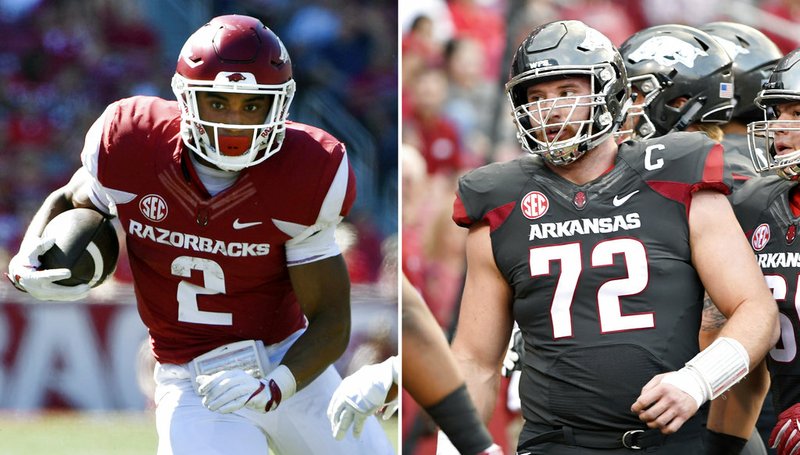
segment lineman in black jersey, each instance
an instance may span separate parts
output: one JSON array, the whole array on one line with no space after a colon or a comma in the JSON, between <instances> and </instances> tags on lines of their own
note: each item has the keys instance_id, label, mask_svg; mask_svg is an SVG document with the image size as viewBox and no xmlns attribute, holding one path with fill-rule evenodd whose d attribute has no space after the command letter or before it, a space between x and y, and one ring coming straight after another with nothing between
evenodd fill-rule
<instances>
[{"instance_id":1,"label":"lineman in black jersey","mask_svg":"<svg viewBox=\"0 0 800 455\"><path fill-rule=\"evenodd\" d=\"M745 142L735 134L746 129L741 119L751 120L753 110L758 110L753 103L758 89L780 57L780 51L759 31L740 24L717 22L699 28L670 24L647 28L630 37L620 48L633 88L644 92L645 106L634 130L634 136L653 137L672 131L702 131L724 145L725 158L731 167L734 191L748 179L756 177ZM747 453L766 453L759 435L753 431L768 385L766 368L762 365L751 373L746 382L730 393L741 395L729 400L716 400L709 415L708 428L712 449L709 453L729 455L738 453L753 434ZM708 346L717 336L725 319L708 298L701 333L701 347ZM648 127L651 117L653 128ZM650 130L650 135L640 134Z\"/></svg>"},{"instance_id":2,"label":"lineman in black jersey","mask_svg":"<svg viewBox=\"0 0 800 455\"><path fill-rule=\"evenodd\" d=\"M633 117L632 137L656 137L675 131L701 131L724 145L725 159L731 167L734 193L745 181L756 176L745 141L739 141L734 133L725 135L722 129L734 129L742 115L752 115L752 110L758 110L753 103L758 87L780 57L779 51L772 52L766 43L772 43L761 32L743 25L718 21L699 28L673 24L659 25L642 30L626 40L620 48L632 88L640 93L644 101L640 114ZM766 453L761 437L754 429L768 388L768 374L763 364L750 373L748 380L727 395L741 394L731 400L714 400L710 413L706 405L700 413L708 417L709 454L733 455L740 453L750 438L747 454ZM700 338L700 347L709 346L718 335L725 319L707 298Z\"/></svg>"},{"instance_id":3,"label":"lineman in black jersey","mask_svg":"<svg viewBox=\"0 0 800 455\"><path fill-rule=\"evenodd\" d=\"M800 328L798 281L800 274L800 241L796 240L800 217L800 193L797 188L800 174L800 62L800 49L791 52L778 62L770 78L756 99L756 104L763 109L765 120L751 123L748 127L748 136L751 154L755 166L760 172L774 171L775 175L747 182L733 198L734 209L779 307L781 334L780 340L766 358L772 382L771 386L775 411L780 413L768 443L782 455L794 453L800 449L800 364L797 360L797 341Z\"/></svg>"},{"instance_id":4,"label":"lineman in black jersey","mask_svg":"<svg viewBox=\"0 0 800 455\"><path fill-rule=\"evenodd\" d=\"M629 449L661 446L663 452L703 453L699 424L691 418L701 404L729 388L762 358L777 337L776 308L724 194L730 190L731 179L721 146L694 132L617 146L612 136L624 115L628 100L626 74L619 53L605 36L577 21L558 21L536 28L517 49L507 90L522 147L533 154L507 163L490 164L460 179L453 219L470 230L467 242L468 271L453 349L465 373L470 392L485 420L490 417L499 380L497 373L515 319L526 343L521 388L524 422L518 453L626 453ZM697 338L705 287L730 319L719 340L698 355Z\"/></svg>"},{"instance_id":5,"label":"lineman in black jersey","mask_svg":"<svg viewBox=\"0 0 800 455\"><path fill-rule=\"evenodd\" d=\"M730 121L721 126L725 136L721 141L727 152L738 154L737 159L747 161L746 172L734 171L735 186L734 193L744 180L758 176L753 169L747 142L746 125L763 117L763 113L755 104L756 97L778 61L783 55L779 48L765 35L755 28L742 24L730 22L714 22L698 27L711 35L718 43L722 45L733 60L735 106ZM712 401L707 426L718 433L708 433L716 439L731 440L738 438L741 445L755 425L756 430L741 453L750 455L767 454L764 444L768 439L775 413L768 396L769 376L765 364L761 364L750 373L747 378L726 394L726 399ZM709 301L704 311L704 320L701 332L701 345L712 342L726 320ZM734 452L728 447L718 453L728 455Z\"/></svg>"}]
</instances>

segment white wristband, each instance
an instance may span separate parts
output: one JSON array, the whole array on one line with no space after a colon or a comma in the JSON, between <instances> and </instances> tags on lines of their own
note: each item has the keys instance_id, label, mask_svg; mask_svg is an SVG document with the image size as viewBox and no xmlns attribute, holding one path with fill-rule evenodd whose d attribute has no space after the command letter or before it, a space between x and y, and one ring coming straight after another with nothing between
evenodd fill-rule
<instances>
[{"instance_id":1,"label":"white wristband","mask_svg":"<svg viewBox=\"0 0 800 455\"><path fill-rule=\"evenodd\" d=\"M749 356L745 348L736 339L725 337L720 337L709 346L687 362L685 367L664 377L661 382L674 385L694 398L698 407L708 400L713 400L744 378L749 371Z\"/></svg>"},{"instance_id":2,"label":"white wristband","mask_svg":"<svg viewBox=\"0 0 800 455\"><path fill-rule=\"evenodd\" d=\"M661 383L671 384L691 396L695 401L698 408L707 400L705 385L699 375L694 371L684 367L677 371L672 372L664 376Z\"/></svg>"},{"instance_id":3,"label":"white wristband","mask_svg":"<svg viewBox=\"0 0 800 455\"><path fill-rule=\"evenodd\" d=\"M696 371L704 382L708 399L713 400L737 383L749 373L749 355L741 343L732 338L720 337L686 364L686 368Z\"/></svg>"},{"instance_id":4,"label":"white wristband","mask_svg":"<svg viewBox=\"0 0 800 455\"><path fill-rule=\"evenodd\" d=\"M291 371L284 365L280 365L270 372L264 380L268 383L271 380L275 382L281 391L281 402L296 394L296 381Z\"/></svg>"}]
</instances>

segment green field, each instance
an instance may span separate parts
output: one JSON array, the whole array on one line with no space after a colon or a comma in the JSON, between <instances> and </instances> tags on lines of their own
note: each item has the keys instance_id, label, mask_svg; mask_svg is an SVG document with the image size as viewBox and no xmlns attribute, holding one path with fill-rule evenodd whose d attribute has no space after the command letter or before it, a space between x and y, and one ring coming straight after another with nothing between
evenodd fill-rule
<instances>
[{"instance_id":1,"label":"green field","mask_svg":"<svg viewBox=\"0 0 800 455\"><path fill-rule=\"evenodd\" d=\"M56 413L26 414L3 411L0 415L0 455L155 455L157 443L153 413L76 413L70 412ZM397 418L385 422L379 419L397 450Z\"/></svg>"}]
</instances>

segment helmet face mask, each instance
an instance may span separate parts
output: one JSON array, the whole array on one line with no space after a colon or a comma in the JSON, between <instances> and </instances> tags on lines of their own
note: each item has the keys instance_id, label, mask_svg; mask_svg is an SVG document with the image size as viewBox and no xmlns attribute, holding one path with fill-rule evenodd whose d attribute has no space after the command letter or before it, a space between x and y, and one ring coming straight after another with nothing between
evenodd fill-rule
<instances>
[{"instance_id":1,"label":"helmet face mask","mask_svg":"<svg viewBox=\"0 0 800 455\"><path fill-rule=\"evenodd\" d=\"M172 84L182 114L181 131L185 146L205 160L223 170L238 171L261 162L278 152L285 136L287 115L296 89L288 53L278 37L256 19L245 16L222 16L213 19L189 38L181 51ZM261 123L244 125L213 122L201 117L198 99L199 92L266 96L270 98L269 112Z\"/></svg>"},{"instance_id":2,"label":"helmet face mask","mask_svg":"<svg viewBox=\"0 0 800 455\"><path fill-rule=\"evenodd\" d=\"M764 120L750 123L747 128L748 144L755 169L760 172L774 171L784 179L796 181L800 179L800 112L800 90L800 52L796 49L779 61L769 80L756 98L755 105L763 111ZM783 112L788 113L787 118L780 118Z\"/></svg>"},{"instance_id":3,"label":"helmet face mask","mask_svg":"<svg viewBox=\"0 0 800 455\"><path fill-rule=\"evenodd\" d=\"M513 122L517 130L517 137L523 149L530 153L542 156L548 163L558 166L568 165L610 137L620 124L629 103L629 91L620 55L606 37L578 21L558 21L538 27L522 43L515 54L506 91L511 106ZM588 81L589 92L532 101L527 96L529 87L550 81L572 78Z\"/></svg>"},{"instance_id":4,"label":"helmet face mask","mask_svg":"<svg viewBox=\"0 0 800 455\"><path fill-rule=\"evenodd\" d=\"M628 80L633 93L637 94L635 102L632 103L628 109L627 116L622 128L616 133L620 137L630 137L636 139L646 139L652 137L656 132L655 127L647 114L647 108L662 91L661 86L655 75L647 74L647 75L631 77Z\"/></svg>"}]
</instances>

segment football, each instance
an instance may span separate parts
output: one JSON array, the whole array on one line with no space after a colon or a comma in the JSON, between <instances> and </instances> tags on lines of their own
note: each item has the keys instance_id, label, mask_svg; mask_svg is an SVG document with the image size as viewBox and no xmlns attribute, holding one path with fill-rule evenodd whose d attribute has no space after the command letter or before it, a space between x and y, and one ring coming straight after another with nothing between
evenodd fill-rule
<instances>
[{"instance_id":1,"label":"football","mask_svg":"<svg viewBox=\"0 0 800 455\"><path fill-rule=\"evenodd\" d=\"M95 287L102 283L115 269L119 253L119 242L116 231L110 219L95 210L84 208L75 208L59 214L46 225L42 236L54 238L56 243L40 257L43 269L69 268L72 277L55 282L62 285L71 286L86 284Z\"/></svg>"}]
</instances>

